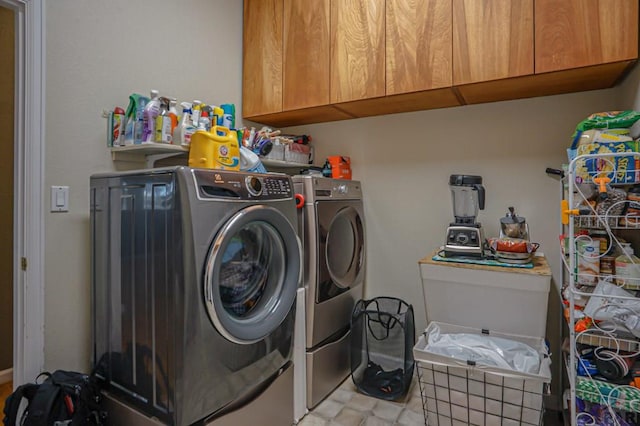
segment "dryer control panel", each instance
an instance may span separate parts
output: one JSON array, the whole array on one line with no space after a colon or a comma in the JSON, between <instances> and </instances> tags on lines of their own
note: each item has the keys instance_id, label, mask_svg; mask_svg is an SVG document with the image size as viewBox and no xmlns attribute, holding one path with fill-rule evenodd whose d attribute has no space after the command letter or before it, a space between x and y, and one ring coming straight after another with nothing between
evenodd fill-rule
<instances>
[{"instance_id":1,"label":"dryer control panel","mask_svg":"<svg viewBox=\"0 0 640 426\"><path fill-rule=\"evenodd\" d=\"M233 172L214 170L196 169L192 170L199 199L228 199L251 200L272 200L293 198L293 185L290 177L285 175L258 174L239 172Z\"/></svg>"},{"instance_id":2,"label":"dryer control panel","mask_svg":"<svg viewBox=\"0 0 640 426\"><path fill-rule=\"evenodd\" d=\"M315 200L330 199L362 199L362 191L359 181L321 178L313 179L313 187Z\"/></svg>"}]
</instances>

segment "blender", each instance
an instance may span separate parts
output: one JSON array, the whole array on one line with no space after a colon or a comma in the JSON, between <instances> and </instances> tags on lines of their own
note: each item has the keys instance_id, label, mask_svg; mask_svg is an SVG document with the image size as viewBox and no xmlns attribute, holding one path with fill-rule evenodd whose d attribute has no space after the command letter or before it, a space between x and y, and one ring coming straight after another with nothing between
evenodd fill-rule
<instances>
[{"instance_id":1,"label":"blender","mask_svg":"<svg viewBox=\"0 0 640 426\"><path fill-rule=\"evenodd\" d=\"M445 257L467 257L484 258L484 239L482 227L476 220L478 209L484 210L485 198L485 189L482 185L482 177L471 175L451 175L449 179L449 186L451 191L454 217L455 221L447 227L446 243L444 249Z\"/></svg>"}]
</instances>

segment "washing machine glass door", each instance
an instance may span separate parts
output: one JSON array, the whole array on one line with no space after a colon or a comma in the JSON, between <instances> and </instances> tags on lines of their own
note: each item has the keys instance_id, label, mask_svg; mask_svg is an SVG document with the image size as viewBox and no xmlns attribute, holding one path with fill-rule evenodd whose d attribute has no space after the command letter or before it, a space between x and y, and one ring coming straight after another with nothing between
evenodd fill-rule
<instances>
[{"instance_id":1,"label":"washing machine glass door","mask_svg":"<svg viewBox=\"0 0 640 426\"><path fill-rule=\"evenodd\" d=\"M271 207L256 205L242 210L232 217L215 237L211 245L206 265L204 285L204 295L208 313L213 324L224 337L236 343L253 343L265 337L280 325L292 308L300 278L301 260L299 243L293 226L281 212Z\"/></svg>"},{"instance_id":2,"label":"washing machine glass door","mask_svg":"<svg viewBox=\"0 0 640 426\"><path fill-rule=\"evenodd\" d=\"M325 201L316 203L319 242L318 257L318 286L315 300L319 303L346 291L362 282L364 273L364 254L365 240L362 201Z\"/></svg>"}]
</instances>

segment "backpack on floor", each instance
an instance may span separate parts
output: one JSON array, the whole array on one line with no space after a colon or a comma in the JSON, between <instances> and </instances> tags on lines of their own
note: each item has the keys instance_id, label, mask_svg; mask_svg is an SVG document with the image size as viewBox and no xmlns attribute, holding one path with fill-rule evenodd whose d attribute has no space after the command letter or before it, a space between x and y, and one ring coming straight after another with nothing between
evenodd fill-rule
<instances>
[{"instance_id":1,"label":"backpack on floor","mask_svg":"<svg viewBox=\"0 0 640 426\"><path fill-rule=\"evenodd\" d=\"M46 380L41 383L29 383L18 387L6 400L4 411L4 426L69 426L92 425L104 425L106 421L106 412L101 409L101 394L94 377L76 372L58 370L53 373L41 373L36 380L42 376L47 376ZM24 400L27 406L21 410Z\"/></svg>"}]
</instances>

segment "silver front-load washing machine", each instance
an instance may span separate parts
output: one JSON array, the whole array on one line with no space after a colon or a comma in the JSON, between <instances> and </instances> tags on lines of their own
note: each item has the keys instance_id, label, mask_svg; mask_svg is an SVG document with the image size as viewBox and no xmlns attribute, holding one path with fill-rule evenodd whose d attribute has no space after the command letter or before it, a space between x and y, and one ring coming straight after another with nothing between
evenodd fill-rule
<instances>
[{"instance_id":1,"label":"silver front-load washing machine","mask_svg":"<svg viewBox=\"0 0 640 426\"><path fill-rule=\"evenodd\" d=\"M295 192L304 195L304 208L299 211L299 226L303 243L304 261L304 284L306 292L306 372L307 408L314 407L333 391L350 373L349 357L350 319L355 302L363 297L363 286L365 271L365 226L361 183L354 180L340 180L308 175L293 176Z\"/></svg>"},{"instance_id":2,"label":"silver front-load washing machine","mask_svg":"<svg viewBox=\"0 0 640 426\"><path fill-rule=\"evenodd\" d=\"M212 424L239 424L254 421L271 424L292 424L293 382L291 365L296 293L301 274L301 256L296 227L296 212L291 179L284 175L267 175L174 167L137 172L95 175L91 177L92 295L94 365L109 397L149 418L171 425ZM138 424L138 420L122 420L122 424Z\"/></svg>"}]
</instances>

